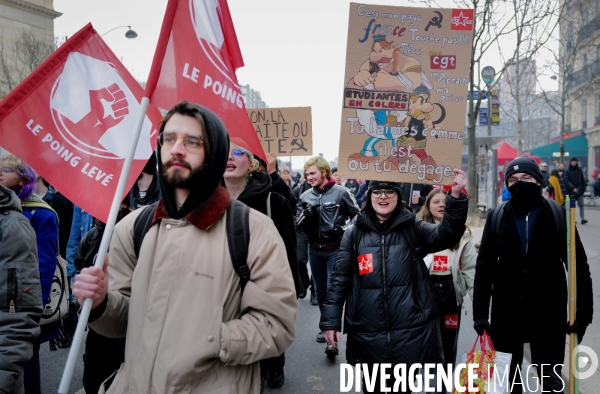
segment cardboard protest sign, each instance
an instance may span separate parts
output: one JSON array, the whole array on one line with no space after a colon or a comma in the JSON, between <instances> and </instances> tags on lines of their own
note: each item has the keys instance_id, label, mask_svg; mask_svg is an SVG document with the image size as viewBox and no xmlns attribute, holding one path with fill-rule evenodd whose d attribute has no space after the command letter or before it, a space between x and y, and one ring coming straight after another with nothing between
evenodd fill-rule
<instances>
[{"instance_id":1,"label":"cardboard protest sign","mask_svg":"<svg viewBox=\"0 0 600 394\"><path fill-rule=\"evenodd\" d=\"M369 5L351 3L345 72L338 170L343 175L354 178L419 183L446 184L452 182L453 168L460 168L465 123L466 99L469 77L474 11L470 9L415 8Z\"/></svg>"},{"instance_id":2,"label":"cardboard protest sign","mask_svg":"<svg viewBox=\"0 0 600 394\"><path fill-rule=\"evenodd\" d=\"M247 113L265 152L276 154L278 156L308 156L312 155L312 132L311 107L292 107L290 108L267 108L247 109Z\"/></svg>"}]
</instances>

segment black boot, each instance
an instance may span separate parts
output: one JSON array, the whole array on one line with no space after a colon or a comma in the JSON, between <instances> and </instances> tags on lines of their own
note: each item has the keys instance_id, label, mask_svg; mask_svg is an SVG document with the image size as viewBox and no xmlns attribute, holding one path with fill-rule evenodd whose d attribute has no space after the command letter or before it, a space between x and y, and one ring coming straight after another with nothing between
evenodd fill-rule
<instances>
[{"instance_id":1,"label":"black boot","mask_svg":"<svg viewBox=\"0 0 600 394\"><path fill-rule=\"evenodd\" d=\"M311 305L318 305L317 297L316 295L316 291L313 290L315 289L311 289L311 293L310 302Z\"/></svg>"}]
</instances>

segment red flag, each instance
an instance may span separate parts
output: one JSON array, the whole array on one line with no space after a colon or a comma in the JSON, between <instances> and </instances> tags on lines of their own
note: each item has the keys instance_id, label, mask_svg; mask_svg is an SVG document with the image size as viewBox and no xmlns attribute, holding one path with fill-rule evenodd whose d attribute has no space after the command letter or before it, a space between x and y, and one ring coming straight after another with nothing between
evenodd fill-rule
<instances>
[{"instance_id":1,"label":"red flag","mask_svg":"<svg viewBox=\"0 0 600 394\"><path fill-rule=\"evenodd\" d=\"M68 40L5 98L0 103L0 145L26 162L38 173L76 205L87 211L95 217L106 222L129 144L140 109L140 104L144 91L103 41L89 23ZM129 190L139 175L156 146L157 128L161 115L156 107L149 106L138 143L125 190Z\"/></svg>"},{"instance_id":2,"label":"red flag","mask_svg":"<svg viewBox=\"0 0 600 394\"><path fill-rule=\"evenodd\" d=\"M265 159L263 149L246 112L242 94L234 71L243 65L242 57L226 0L169 0L152 66L146 88L146 94L157 107L168 109L181 100L186 100L200 104L214 111L223 121L227 128L232 142Z\"/></svg>"}]
</instances>

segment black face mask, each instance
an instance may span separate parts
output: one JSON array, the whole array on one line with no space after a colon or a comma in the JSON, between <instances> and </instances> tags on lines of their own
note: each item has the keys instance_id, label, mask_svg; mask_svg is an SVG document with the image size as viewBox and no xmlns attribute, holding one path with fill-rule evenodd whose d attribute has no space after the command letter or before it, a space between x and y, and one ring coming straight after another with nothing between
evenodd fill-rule
<instances>
[{"instance_id":1,"label":"black face mask","mask_svg":"<svg viewBox=\"0 0 600 394\"><path fill-rule=\"evenodd\" d=\"M510 200L512 209L516 216L525 216L537 206L541 200L541 186L533 182L518 181L508 188L511 194Z\"/></svg>"}]
</instances>

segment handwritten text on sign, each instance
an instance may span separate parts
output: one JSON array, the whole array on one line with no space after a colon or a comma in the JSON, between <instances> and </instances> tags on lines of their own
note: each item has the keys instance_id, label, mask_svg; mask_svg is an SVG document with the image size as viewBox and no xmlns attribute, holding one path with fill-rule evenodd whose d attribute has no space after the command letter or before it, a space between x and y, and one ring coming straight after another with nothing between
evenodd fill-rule
<instances>
[{"instance_id":1,"label":"handwritten text on sign","mask_svg":"<svg viewBox=\"0 0 600 394\"><path fill-rule=\"evenodd\" d=\"M265 152L274 154L280 156L308 156L312 155L312 132L311 107L293 107L291 108L267 108L247 109L247 113L262 145Z\"/></svg>"}]
</instances>

